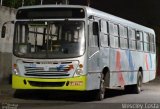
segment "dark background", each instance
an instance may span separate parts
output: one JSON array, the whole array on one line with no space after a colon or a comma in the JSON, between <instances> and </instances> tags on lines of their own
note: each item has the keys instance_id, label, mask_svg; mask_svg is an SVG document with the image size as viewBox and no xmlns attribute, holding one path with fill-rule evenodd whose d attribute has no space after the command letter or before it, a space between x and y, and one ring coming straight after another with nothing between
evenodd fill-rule
<instances>
[{"instance_id":1,"label":"dark background","mask_svg":"<svg viewBox=\"0 0 160 109\"><path fill-rule=\"evenodd\" d=\"M92 7L111 14L127 19L140 24L151 27L159 26L160 24L160 0L69 0L70 4L79 5L88 5L87 1L90 1L90 7ZM61 1L59 0L43 0L43 3L46 4L51 4L56 2L54 1Z\"/></svg>"},{"instance_id":2,"label":"dark background","mask_svg":"<svg viewBox=\"0 0 160 109\"><path fill-rule=\"evenodd\" d=\"M160 0L72 0L68 0L70 4L77 5L85 5L87 6L89 1L90 1L90 7L92 7L105 12L127 19L140 24L151 27L159 26L160 24L160 11L159 13L160 7ZM24 6L29 5L40 5L41 3L41 1L43 1L43 4L53 4L57 3L59 4L60 2L67 1L65 0L3 0L3 6L5 6L13 8L17 8L22 6L22 1L24 1Z\"/></svg>"}]
</instances>

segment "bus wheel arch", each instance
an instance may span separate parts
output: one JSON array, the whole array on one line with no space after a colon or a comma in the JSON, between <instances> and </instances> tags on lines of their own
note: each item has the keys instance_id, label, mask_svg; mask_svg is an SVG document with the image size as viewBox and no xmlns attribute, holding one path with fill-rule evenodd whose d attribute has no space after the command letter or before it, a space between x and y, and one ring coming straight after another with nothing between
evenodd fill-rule
<instances>
[{"instance_id":1,"label":"bus wheel arch","mask_svg":"<svg viewBox=\"0 0 160 109\"><path fill-rule=\"evenodd\" d=\"M100 82L99 88L96 92L96 100L100 100L99 101L104 99L105 97L106 87L110 86L109 85L109 68L108 67L104 67L104 68L101 73Z\"/></svg>"},{"instance_id":2,"label":"bus wheel arch","mask_svg":"<svg viewBox=\"0 0 160 109\"><path fill-rule=\"evenodd\" d=\"M144 75L143 77L144 74L143 73L143 68L141 67L140 66L138 72L141 73L142 77L142 82L143 80Z\"/></svg>"},{"instance_id":3,"label":"bus wheel arch","mask_svg":"<svg viewBox=\"0 0 160 109\"><path fill-rule=\"evenodd\" d=\"M104 67L102 71L103 75L104 74L106 85L105 83L106 87L109 87L110 82L109 84L110 80L110 75L109 71L110 73L109 67Z\"/></svg>"}]
</instances>

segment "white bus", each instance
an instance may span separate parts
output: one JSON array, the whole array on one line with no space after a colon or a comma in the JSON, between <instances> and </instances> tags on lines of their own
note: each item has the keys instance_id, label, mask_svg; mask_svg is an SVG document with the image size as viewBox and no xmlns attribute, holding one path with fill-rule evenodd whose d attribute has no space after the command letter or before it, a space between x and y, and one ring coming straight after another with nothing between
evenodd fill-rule
<instances>
[{"instance_id":1,"label":"white bus","mask_svg":"<svg viewBox=\"0 0 160 109\"><path fill-rule=\"evenodd\" d=\"M12 68L12 87L15 89L42 89L65 90L70 90L85 91L96 90L96 97L98 101L104 99L106 88L122 87L135 93L140 93L142 84L154 79L156 75L156 51L155 34L154 30L121 18L111 15L89 7L68 5L43 5L39 6L30 6L19 8L16 15L16 19L14 22L15 26L13 43Z\"/></svg>"}]
</instances>

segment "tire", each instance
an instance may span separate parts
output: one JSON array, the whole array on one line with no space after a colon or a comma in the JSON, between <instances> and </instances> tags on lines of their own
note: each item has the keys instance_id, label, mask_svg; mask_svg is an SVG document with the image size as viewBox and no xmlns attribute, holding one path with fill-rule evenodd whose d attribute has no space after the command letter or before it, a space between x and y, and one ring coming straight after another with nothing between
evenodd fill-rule
<instances>
[{"instance_id":1,"label":"tire","mask_svg":"<svg viewBox=\"0 0 160 109\"><path fill-rule=\"evenodd\" d=\"M134 93L139 94L141 91L142 87L142 83L143 79L142 72L139 71L138 73L137 80L137 84L133 86L134 90Z\"/></svg>"},{"instance_id":2,"label":"tire","mask_svg":"<svg viewBox=\"0 0 160 109\"><path fill-rule=\"evenodd\" d=\"M96 100L100 101L104 99L105 98L106 86L106 78L104 74L102 72L100 82L100 90L99 88L96 92Z\"/></svg>"},{"instance_id":3,"label":"tire","mask_svg":"<svg viewBox=\"0 0 160 109\"><path fill-rule=\"evenodd\" d=\"M142 73L143 72L139 71L137 77L137 84L133 85L129 85L125 86L125 90L127 93L131 93L138 94L141 92L142 86L142 82L143 78Z\"/></svg>"}]
</instances>

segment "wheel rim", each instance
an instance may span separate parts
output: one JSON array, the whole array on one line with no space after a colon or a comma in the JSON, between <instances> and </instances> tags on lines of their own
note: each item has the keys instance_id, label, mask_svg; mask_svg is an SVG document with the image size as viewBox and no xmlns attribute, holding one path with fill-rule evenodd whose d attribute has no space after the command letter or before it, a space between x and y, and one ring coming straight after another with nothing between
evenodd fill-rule
<instances>
[{"instance_id":1,"label":"wheel rim","mask_svg":"<svg viewBox=\"0 0 160 109\"><path fill-rule=\"evenodd\" d=\"M142 83L142 79L141 75L139 75L138 84L138 91L140 92L141 91Z\"/></svg>"}]
</instances>

